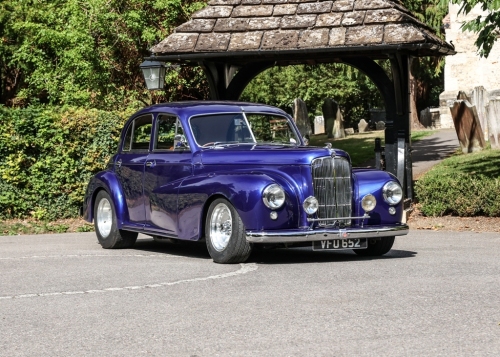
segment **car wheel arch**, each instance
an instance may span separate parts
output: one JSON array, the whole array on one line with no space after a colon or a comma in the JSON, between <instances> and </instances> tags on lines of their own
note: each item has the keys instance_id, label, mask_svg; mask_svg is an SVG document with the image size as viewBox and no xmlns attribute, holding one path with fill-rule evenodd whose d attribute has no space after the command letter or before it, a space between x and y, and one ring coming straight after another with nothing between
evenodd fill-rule
<instances>
[{"instance_id":1,"label":"car wheel arch","mask_svg":"<svg viewBox=\"0 0 500 357\"><path fill-rule=\"evenodd\" d=\"M200 219L200 239L205 238L205 232L206 218L211 204L216 200L220 198L222 198L228 200L231 204L231 202L225 195L218 193L211 196L205 201Z\"/></svg>"},{"instance_id":2,"label":"car wheel arch","mask_svg":"<svg viewBox=\"0 0 500 357\"><path fill-rule=\"evenodd\" d=\"M112 203L114 207L116 215L118 228L122 229L121 228L123 223L128 221L128 210L125 202L119 200L123 200L123 196L121 193L111 189L113 187L112 183L105 180L96 180L96 185L95 189L90 196L90 207L94 207L96 200L97 195L102 191L105 191L111 198ZM95 218L94 215L93 210L90 210L92 217L92 222ZM122 188L118 187L118 191Z\"/></svg>"}]
</instances>

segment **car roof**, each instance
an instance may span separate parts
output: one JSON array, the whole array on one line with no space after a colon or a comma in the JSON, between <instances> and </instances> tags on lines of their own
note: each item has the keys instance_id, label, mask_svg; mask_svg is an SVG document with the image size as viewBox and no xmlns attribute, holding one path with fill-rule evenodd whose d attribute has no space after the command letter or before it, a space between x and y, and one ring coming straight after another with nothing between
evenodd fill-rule
<instances>
[{"instance_id":1,"label":"car roof","mask_svg":"<svg viewBox=\"0 0 500 357\"><path fill-rule=\"evenodd\" d=\"M174 102L158 104L142 109L133 115L135 118L135 116L147 113L169 113L181 117L190 117L195 115L217 113L223 113L227 112L231 113L244 111L247 112L262 112L282 115L286 114L283 110L269 105L253 103L233 101L184 101L182 102Z\"/></svg>"}]
</instances>

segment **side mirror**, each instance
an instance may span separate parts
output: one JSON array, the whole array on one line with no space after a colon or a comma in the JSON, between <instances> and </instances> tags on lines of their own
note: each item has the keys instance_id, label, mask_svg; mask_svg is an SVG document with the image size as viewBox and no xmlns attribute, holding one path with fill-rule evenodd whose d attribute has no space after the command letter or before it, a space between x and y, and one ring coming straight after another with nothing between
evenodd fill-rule
<instances>
[{"instance_id":1,"label":"side mirror","mask_svg":"<svg viewBox=\"0 0 500 357\"><path fill-rule=\"evenodd\" d=\"M188 148L187 141L184 135L177 134L174 138L174 148Z\"/></svg>"},{"instance_id":2,"label":"side mirror","mask_svg":"<svg viewBox=\"0 0 500 357\"><path fill-rule=\"evenodd\" d=\"M309 135L306 135L302 137L303 141L305 146L308 146L309 144Z\"/></svg>"}]
</instances>

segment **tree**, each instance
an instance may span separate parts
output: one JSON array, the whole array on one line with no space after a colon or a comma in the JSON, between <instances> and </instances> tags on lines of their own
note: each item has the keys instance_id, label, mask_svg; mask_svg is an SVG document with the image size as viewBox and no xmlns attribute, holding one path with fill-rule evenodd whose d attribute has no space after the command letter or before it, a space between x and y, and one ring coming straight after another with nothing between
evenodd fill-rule
<instances>
[{"instance_id":1,"label":"tree","mask_svg":"<svg viewBox=\"0 0 500 357\"><path fill-rule=\"evenodd\" d=\"M145 90L139 65L143 58L149 56L148 49L171 33L174 28L188 19L192 12L205 6L207 0L90 0L86 1L72 0L5 0L0 3L0 71L1 81L0 104L22 106L35 102L63 105L67 104L85 107L110 108L136 100L151 101L150 94ZM183 77L170 75L165 99L175 94L176 98L199 96L201 72L182 70ZM187 86L182 82L194 80L194 86Z\"/></svg>"},{"instance_id":2,"label":"tree","mask_svg":"<svg viewBox=\"0 0 500 357\"><path fill-rule=\"evenodd\" d=\"M422 110L430 106L436 106L439 101L439 95L444 89L444 60L440 57L413 58L410 74L410 82L412 121L414 126L420 125L418 119L418 113ZM404 0L403 2L405 7L412 12L417 19L425 23L433 29L439 37L444 38L445 36L442 25L443 19L448 12L448 3L440 3L440 0Z\"/></svg>"},{"instance_id":3,"label":"tree","mask_svg":"<svg viewBox=\"0 0 500 357\"><path fill-rule=\"evenodd\" d=\"M465 22L462 26L462 31L471 31L477 33L478 37L475 43L481 57L488 57L499 35L500 25L500 0L451 0L451 3L456 4L462 4L458 13L469 14L475 6L479 6L483 11L488 12L486 16L478 15L475 19Z\"/></svg>"},{"instance_id":4,"label":"tree","mask_svg":"<svg viewBox=\"0 0 500 357\"><path fill-rule=\"evenodd\" d=\"M325 98L332 98L338 102L344 115L344 119L350 124L368 116L368 108L373 107L379 107L383 104L380 94L370 79L356 69L343 64L334 63L310 66L306 65L301 65L281 67L274 67L262 73L250 82L242 95L242 100L271 104L279 107L291 113L291 104L295 98L300 97L307 105L310 116L321 115L321 107Z\"/></svg>"}]
</instances>

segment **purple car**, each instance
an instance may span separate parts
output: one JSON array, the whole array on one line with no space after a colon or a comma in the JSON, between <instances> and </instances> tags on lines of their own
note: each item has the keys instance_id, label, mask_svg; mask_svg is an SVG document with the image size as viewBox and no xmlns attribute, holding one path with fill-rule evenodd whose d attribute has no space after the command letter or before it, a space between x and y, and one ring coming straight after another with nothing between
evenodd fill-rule
<instances>
[{"instance_id":1,"label":"purple car","mask_svg":"<svg viewBox=\"0 0 500 357\"><path fill-rule=\"evenodd\" d=\"M309 246L316 250L351 249L360 256L378 256L387 253L392 247L395 236L408 234L408 225L401 223L403 211L402 189L396 177L385 171L369 169L352 169L348 154L338 149L307 146L291 117L280 109L270 106L250 103L201 101L160 104L140 110L128 120L122 132L118 150L105 169L91 179L86 191L83 209L85 220L94 221L97 237L103 248L127 248L133 246L140 232L156 239L205 240L210 255L216 263L237 263L246 261L254 248L264 245Z\"/></svg>"}]
</instances>

